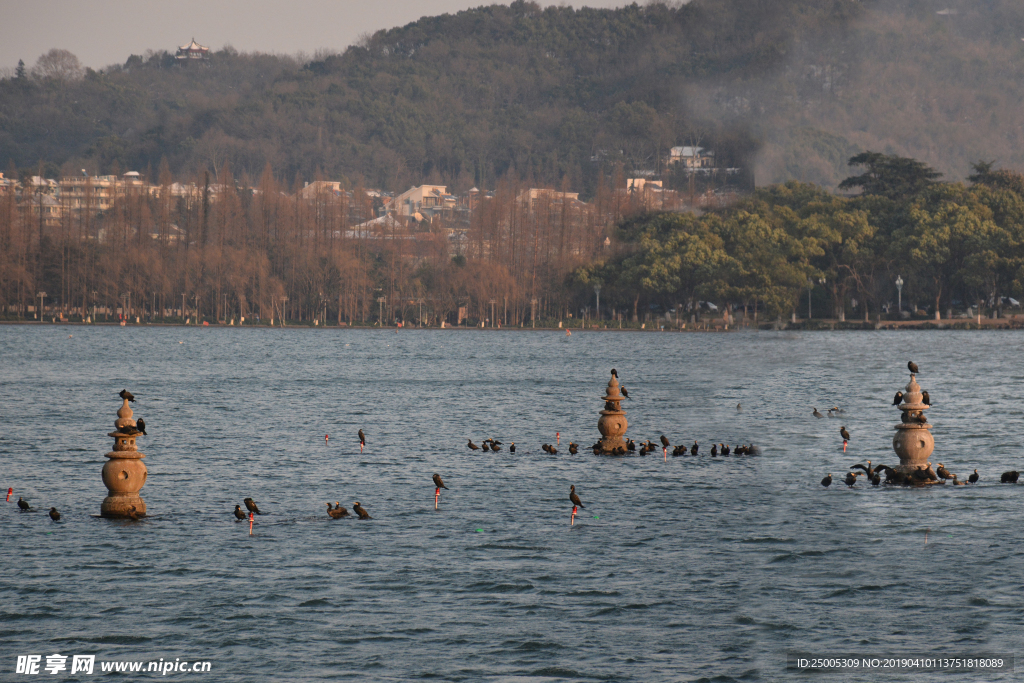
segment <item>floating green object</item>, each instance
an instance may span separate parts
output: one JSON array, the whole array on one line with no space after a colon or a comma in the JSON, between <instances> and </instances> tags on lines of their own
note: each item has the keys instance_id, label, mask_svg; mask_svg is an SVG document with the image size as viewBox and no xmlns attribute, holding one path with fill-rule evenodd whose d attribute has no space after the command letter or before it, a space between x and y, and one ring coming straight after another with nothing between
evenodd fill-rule
<instances>
[{"instance_id":1,"label":"floating green object","mask_svg":"<svg viewBox=\"0 0 1024 683\"><path fill-rule=\"evenodd\" d=\"M593 518L595 519L599 519L599 516L598 515L594 515Z\"/></svg>"},{"instance_id":2,"label":"floating green object","mask_svg":"<svg viewBox=\"0 0 1024 683\"><path fill-rule=\"evenodd\" d=\"M485 530L481 529L477 529L476 531L479 533L481 533Z\"/></svg>"}]
</instances>

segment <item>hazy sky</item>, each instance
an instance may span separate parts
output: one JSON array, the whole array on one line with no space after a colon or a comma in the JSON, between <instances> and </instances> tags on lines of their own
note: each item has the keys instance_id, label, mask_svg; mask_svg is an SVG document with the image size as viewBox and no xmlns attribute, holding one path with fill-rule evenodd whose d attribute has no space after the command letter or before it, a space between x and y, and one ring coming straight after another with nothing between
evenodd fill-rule
<instances>
[{"instance_id":1,"label":"hazy sky","mask_svg":"<svg viewBox=\"0 0 1024 683\"><path fill-rule=\"evenodd\" d=\"M297 3L274 0L22 0L0 0L0 67L12 67L22 58L30 68L41 54L54 47L67 49L76 54L83 64L97 69L114 63L123 64L131 54L141 54L147 49L172 51L194 38L201 44L218 50L228 43L238 50L293 54L301 51L311 54L318 48L344 49L364 33L406 24L425 16L455 12L488 3L465 0L387 0L365 1L341 0L307 0ZM574 6L611 7L625 4L624 0L583 0L571 3L541 1L541 5L570 4Z\"/></svg>"}]
</instances>

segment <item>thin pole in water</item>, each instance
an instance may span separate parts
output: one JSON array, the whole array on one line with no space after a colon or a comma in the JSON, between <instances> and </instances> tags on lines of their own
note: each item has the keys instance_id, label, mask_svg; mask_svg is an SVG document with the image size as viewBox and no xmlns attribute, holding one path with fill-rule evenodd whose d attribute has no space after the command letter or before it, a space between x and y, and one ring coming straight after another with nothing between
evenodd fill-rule
<instances>
[{"instance_id":1,"label":"thin pole in water","mask_svg":"<svg viewBox=\"0 0 1024 683\"><path fill-rule=\"evenodd\" d=\"M249 534L251 537L253 529L254 513L250 511L249 516L249 523L250 521L249 530Z\"/></svg>"},{"instance_id":2,"label":"thin pole in water","mask_svg":"<svg viewBox=\"0 0 1024 683\"><path fill-rule=\"evenodd\" d=\"M571 526L574 526L574 520L577 513L577 506L574 505L572 513L571 524Z\"/></svg>"},{"instance_id":3,"label":"thin pole in water","mask_svg":"<svg viewBox=\"0 0 1024 683\"><path fill-rule=\"evenodd\" d=\"M329 434L325 434L325 444L327 444L329 440Z\"/></svg>"},{"instance_id":4,"label":"thin pole in water","mask_svg":"<svg viewBox=\"0 0 1024 683\"><path fill-rule=\"evenodd\" d=\"M556 432L556 445L560 445L560 432Z\"/></svg>"},{"instance_id":5,"label":"thin pole in water","mask_svg":"<svg viewBox=\"0 0 1024 683\"><path fill-rule=\"evenodd\" d=\"M437 487L435 491L435 510L439 509L438 508L438 503L440 492L440 487Z\"/></svg>"},{"instance_id":6,"label":"thin pole in water","mask_svg":"<svg viewBox=\"0 0 1024 683\"><path fill-rule=\"evenodd\" d=\"M11 487L9 487L7 494L7 501L8 503L13 492L13 488Z\"/></svg>"},{"instance_id":7,"label":"thin pole in water","mask_svg":"<svg viewBox=\"0 0 1024 683\"><path fill-rule=\"evenodd\" d=\"M843 449L844 453L846 453L848 441L844 440L843 445Z\"/></svg>"}]
</instances>

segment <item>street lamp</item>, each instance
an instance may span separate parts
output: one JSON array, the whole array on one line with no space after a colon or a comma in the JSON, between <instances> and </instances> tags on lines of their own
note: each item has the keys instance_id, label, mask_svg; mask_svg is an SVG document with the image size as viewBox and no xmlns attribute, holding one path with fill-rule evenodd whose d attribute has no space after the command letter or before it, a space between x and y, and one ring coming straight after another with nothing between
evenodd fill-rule
<instances>
[{"instance_id":1,"label":"street lamp","mask_svg":"<svg viewBox=\"0 0 1024 683\"><path fill-rule=\"evenodd\" d=\"M594 285L594 289L596 296L596 310L595 319L599 321L600 319L600 292L601 288L600 284Z\"/></svg>"},{"instance_id":2,"label":"street lamp","mask_svg":"<svg viewBox=\"0 0 1024 683\"><path fill-rule=\"evenodd\" d=\"M901 296L902 288L904 281L899 274L895 282L898 290L898 312L900 315L902 311Z\"/></svg>"}]
</instances>

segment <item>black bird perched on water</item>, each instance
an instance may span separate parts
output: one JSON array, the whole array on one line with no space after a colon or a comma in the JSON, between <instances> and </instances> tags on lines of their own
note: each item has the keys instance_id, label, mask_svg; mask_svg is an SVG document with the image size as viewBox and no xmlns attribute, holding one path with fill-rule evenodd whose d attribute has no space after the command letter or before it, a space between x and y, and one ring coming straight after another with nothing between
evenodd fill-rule
<instances>
[{"instance_id":1,"label":"black bird perched on water","mask_svg":"<svg viewBox=\"0 0 1024 683\"><path fill-rule=\"evenodd\" d=\"M976 484L979 479L979 477L977 469L975 469L972 474L968 477L968 481L972 484Z\"/></svg>"},{"instance_id":2,"label":"black bird perched on water","mask_svg":"<svg viewBox=\"0 0 1024 683\"><path fill-rule=\"evenodd\" d=\"M912 361L908 361L907 366L910 372L915 375L919 373L919 369L917 365Z\"/></svg>"},{"instance_id":3,"label":"black bird perched on water","mask_svg":"<svg viewBox=\"0 0 1024 683\"><path fill-rule=\"evenodd\" d=\"M730 449L729 445L723 443L722 447L721 452L723 456L727 456L730 455Z\"/></svg>"},{"instance_id":4,"label":"black bird perched on water","mask_svg":"<svg viewBox=\"0 0 1024 683\"><path fill-rule=\"evenodd\" d=\"M876 487L880 485L881 479L878 473L876 472L875 474L870 477L871 484Z\"/></svg>"},{"instance_id":5,"label":"black bird perched on water","mask_svg":"<svg viewBox=\"0 0 1024 683\"><path fill-rule=\"evenodd\" d=\"M822 418L825 416L819 412L815 406L813 409L812 415L817 418Z\"/></svg>"},{"instance_id":6,"label":"black bird perched on water","mask_svg":"<svg viewBox=\"0 0 1024 683\"><path fill-rule=\"evenodd\" d=\"M845 442L850 440L850 435L845 426L844 426L840 428L840 433Z\"/></svg>"},{"instance_id":7,"label":"black bird perched on water","mask_svg":"<svg viewBox=\"0 0 1024 683\"><path fill-rule=\"evenodd\" d=\"M582 509L585 508L575 491L575 486L571 485L569 498L572 503Z\"/></svg>"},{"instance_id":8,"label":"black bird perched on water","mask_svg":"<svg viewBox=\"0 0 1024 683\"><path fill-rule=\"evenodd\" d=\"M544 452L550 453L551 446L549 444L545 443L544 442L541 447Z\"/></svg>"},{"instance_id":9,"label":"black bird perched on water","mask_svg":"<svg viewBox=\"0 0 1024 683\"><path fill-rule=\"evenodd\" d=\"M631 400L628 391L624 385L620 387L620 391L622 395L626 398Z\"/></svg>"},{"instance_id":10,"label":"black bird perched on water","mask_svg":"<svg viewBox=\"0 0 1024 683\"><path fill-rule=\"evenodd\" d=\"M49 513L49 517L55 522L60 520L61 516L55 507L51 507Z\"/></svg>"},{"instance_id":11,"label":"black bird perched on water","mask_svg":"<svg viewBox=\"0 0 1024 683\"><path fill-rule=\"evenodd\" d=\"M331 503L327 501L327 512L330 518L335 519L339 519L348 516L348 511L344 507L340 506L340 502L335 501L335 507L332 508Z\"/></svg>"},{"instance_id":12,"label":"black bird perched on water","mask_svg":"<svg viewBox=\"0 0 1024 683\"><path fill-rule=\"evenodd\" d=\"M516 451L515 441L510 444L510 453L515 453Z\"/></svg>"},{"instance_id":13,"label":"black bird perched on water","mask_svg":"<svg viewBox=\"0 0 1024 683\"><path fill-rule=\"evenodd\" d=\"M133 394L130 393L127 389L123 389L119 394L122 399L126 399L130 402L134 402L135 398Z\"/></svg>"},{"instance_id":14,"label":"black bird perched on water","mask_svg":"<svg viewBox=\"0 0 1024 683\"><path fill-rule=\"evenodd\" d=\"M897 406L902 402L903 398L903 391L899 391L895 394L892 405Z\"/></svg>"},{"instance_id":15,"label":"black bird perched on water","mask_svg":"<svg viewBox=\"0 0 1024 683\"><path fill-rule=\"evenodd\" d=\"M711 456L714 457L718 455L718 446L717 444L713 444L711 450Z\"/></svg>"},{"instance_id":16,"label":"black bird perched on water","mask_svg":"<svg viewBox=\"0 0 1024 683\"><path fill-rule=\"evenodd\" d=\"M558 449L554 446L549 445L549 447L548 451L551 455L555 455L558 453Z\"/></svg>"},{"instance_id":17,"label":"black bird perched on water","mask_svg":"<svg viewBox=\"0 0 1024 683\"><path fill-rule=\"evenodd\" d=\"M574 455L578 453L578 444L574 443L575 442L570 442L569 447L569 453Z\"/></svg>"},{"instance_id":18,"label":"black bird perched on water","mask_svg":"<svg viewBox=\"0 0 1024 683\"><path fill-rule=\"evenodd\" d=\"M1017 483L1019 476L1019 471L1009 471L1003 473L1001 477L1001 483Z\"/></svg>"},{"instance_id":19,"label":"black bird perched on water","mask_svg":"<svg viewBox=\"0 0 1024 683\"><path fill-rule=\"evenodd\" d=\"M441 488L448 489L445 485L442 479L439 474L435 473L432 478L434 483L437 488Z\"/></svg>"},{"instance_id":20,"label":"black bird perched on water","mask_svg":"<svg viewBox=\"0 0 1024 683\"><path fill-rule=\"evenodd\" d=\"M147 436L145 421L140 417L137 422L137 427L140 433Z\"/></svg>"},{"instance_id":21,"label":"black bird perched on water","mask_svg":"<svg viewBox=\"0 0 1024 683\"><path fill-rule=\"evenodd\" d=\"M668 449L667 448L670 444L669 440L664 434L660 436L660 441L664 448Z\"/></svg>"},{"instance_id":22,"label":"black bird perched on water","mask_svg":"<svg viewBox=\"0 0 1024 683\"><path fill-rule=\"evenodd\" d=\"M693 445L690 449L690 452L692 456L696 456L698 454L699 448L697 441L694 441Z\"/></svg>"},{"instance_id":23,"label":"black bird perched on water","mask_svg":"<svg viewBox=\"0 0 1024 683\"><path fill-rule=\"evenodd\" d=\"M360 520L372 519L368 512L364 509L358 501L353 504L353 509L358 515Z\"/></svg>"},{"instance_id":24,"label":"black bird perched on water","mask_svg":"<svg viewBox=\"0 0 1024 683\"><path fill-rule=\"evenodd\" d=\"M26 511L30 509L30 504L22 499L24 498L19 497L18 506L22 511Z\"/></svg>"},{"instance_id":25,"label":"black bird perched on water","mask_svg":"<svg viewBox=\"0 0 1024 683\"><path fill-rule=\"evenodd\" d=\"M258 508L256 504L252 498L245 498L243 501L247 509L255 514L260 515L262 514Z\"/></svg>"},{"instance_id":26,"label":"black bird perched on water","mask_svg":"<svg viewBox=\"0 0 1024 683\"><path fill-rule=\"evenodd\" d=\"M360 442L361 445L365 446L366 440L365 434L364 433L362 429L359 429L357 433L359 438Z\"/></svg>"},{"instance_id":27,"label":"black bird perched on water","mask_svg":"<svg viewBox=\"0 0 1024 683\"><path fill-rule=\"evenodd\" d=\"M636 447L635 442L631 439L627 439L626 446L627 451L631 452L635 452L636 451Z\"/></svg>"},{"instance_id":28,"label":"black bird perched on water","mask_svg":"<svg viewBox=\"0 0 1024 683\"><path fill-rule=\"evenodd\" d=\"M237 520L244 520L246 517L245 513L241 511L241 506L236 504L234 511L234 515Z\"/></svg>"},{"instance_id":29,"label":"black bird perched on water","mask_svg":"<svg viewBox=\"0 0 1024 683\"><path fill-rule=\"evenodd\" d=\"M930 397L928 391L923 391L922 394L922 402L926 405L930 405Z\"/></svg>"},{"instance_id":30,"label":"black bird perched on water","mask_svg":"<svg viewBox=\"0 0 1024 683\"><path fill-rule=\"evenodd\" d=\"M939 463L938 467L936 471L938 477L945 480L948 479L953 478L953 475L944 467L943 463Z\"/></svg>"},{"instance_id":31,"label":"black bird perched on water","mask_svg":"<svg viewBox=\"0 0 1024 683\"><path fill-rule=\"evenodd\" d=\"M467 443L468 448L472 450L479 450L480 447L473 443L471 439L469 439Z\"/></svg>"},{"instance_id":32,"label":"black bird perched on water","mask_svg":"<svg viewBox=\"0 0 1024 683\"><path fill-rule=\"evenodd\" d=\"M495 441L491 441L490 447L493 452L497 452L501 450L501 447L500 442Z\"/></svg>"},{"instance_id":33,"label":"black bird perched on water","mask_svg":"<svg viewBox=\"0 0 1024 683\"><path fill-rule=\"evenodd\" d=\"M821 480L821 485L827 488L831 485L832 481L832 476L830 472L826 477Z\"/></svg>"},{"instance_id":34,"label":"black bird perched on water","mask_svg":"<svg viewBox=\"0 0 1024 683\"><path fill-rule=\"evenodd\" d=\"M851 469L860 469L864 471L869 479L873 476L875 472L878 468L872 468L870 459L869 461L868 459L866 468L863 464L858 463L852 466L851 465Z\"/></svg>"},{"instance_id":35,"label":"black bird perched on water","mask_svg":"<svg viewBox=\"0 0 1024 683\"><path fill-rule=\"evenodd\" d=\"M860 472L856 473L850 472L846 475L845 482L848 487L852 487L855 485L857 476L859 476L862 474Z\"/></svg>"}]
</instances>

